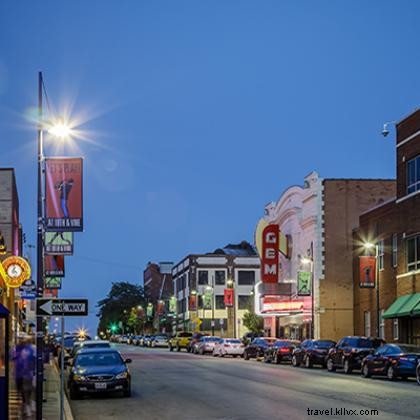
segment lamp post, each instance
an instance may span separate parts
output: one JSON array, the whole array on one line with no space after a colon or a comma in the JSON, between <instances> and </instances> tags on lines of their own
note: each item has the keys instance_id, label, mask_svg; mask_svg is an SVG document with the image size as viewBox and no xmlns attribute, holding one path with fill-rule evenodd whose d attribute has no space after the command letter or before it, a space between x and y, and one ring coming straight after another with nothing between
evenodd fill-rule
<instances>
[{"instance_id":1,"label":"lamp post","mask_svg":"<svg viewBox=\"0 0 420 420\"><path fill-rule=\"evenodd\" d=\"M237 336L237 326L236 307L236 298L235 293L234 280L231 278L229 278L226 283L228 288L229 289L233 289L233 308L232 306L233 314L233 335L235 339Z\"/></svg>"},{"instance_id":2,"label":"lamp post","mask_svg":"<svg viewBox=\"0 0 420 420\"><path fill-rule=\"evenodd\" d=\"M375 278L376 300L376 336L380 338L380 307L379 284L379 264L378 266L379 258L379 247L378 243L373 244L373 243L368 242L364 244L365 249L369 250L374 249L375 249Z\"/></svg>"},{"instance_id":3,"label":"lamp post","mask_svg":"<svg viewBox=\"0 0 420 420\"><path fill-rule=\"evenodd\" d=\"M315 310L314 287L314 269L313 246L313 242L311 242L310 251L309 255L306 257L301 258L301 263L304 264L309 264L310 266L311 278L311 325L310 338L313 339L315 338L315 326L314 328L315 320Z\"/></svg>"}]
</instances>

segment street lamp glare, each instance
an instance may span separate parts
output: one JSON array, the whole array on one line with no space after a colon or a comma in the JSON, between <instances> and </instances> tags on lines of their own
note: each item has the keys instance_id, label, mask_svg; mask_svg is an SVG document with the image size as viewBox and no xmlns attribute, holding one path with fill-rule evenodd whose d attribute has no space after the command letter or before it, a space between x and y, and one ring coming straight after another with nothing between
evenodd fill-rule
<instances>
[{"instance_id":1,"label":"street lamp glare","mask_svg":"<svg viewBox=\"0 0 420 420\"><path fill-rule=\"evenodd\" d=\"M48 132L53 136L58 138L63 139L70 137L72 133L72 130L70 126L63 121L61 120L60 120L55 123L54 123L49 127Z\"/></svg>"},{"instance_id":2,"label":"street lamp glare","mask_svg":"<svg viewBox=\"0 0 420 420\"><path fill-rule=\"evenodd\" d=\"M311 261L311 259L307 257L302 257L301 259L301 263L304 264L309 264Z\"/></svg>"},{"instance_id":3,"label":"street lamp glare","mask_svg":"<svg viewBox=\"0 0 420 420\"><path fill-rule=\"evenodd\" d=\"M368 242L364 244L364 247L367 249L371 249L375 248L375 244L371 243L372 242Z\"/></svg>"}]
</instances>

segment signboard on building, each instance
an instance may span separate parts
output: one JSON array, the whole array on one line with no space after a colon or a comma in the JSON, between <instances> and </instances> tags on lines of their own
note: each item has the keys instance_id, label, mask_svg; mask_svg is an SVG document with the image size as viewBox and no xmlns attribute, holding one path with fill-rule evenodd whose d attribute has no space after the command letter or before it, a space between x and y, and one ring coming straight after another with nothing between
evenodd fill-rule
<instances>
[{"instance_id":1,"label":"signboard on building","mask_svg":"<svg viewBox=\"0 0 420 420\"><path fill-rule=\"evenodd\" d=\"M359 286L362 288L375 288L376 264L376 256L359 256Z\"/></svg>"},{"instance_id":2,"label":"signboard on building","mask_svg":"<svg viewBox=\"0 0 420 420\"><path fill-rule=\"evenodd\" d=\"M157 313L158 315L162 315L164 314L164 310L165 306L164 301L158 301L157 304Z\"/></svg>"},{"instance_id":3,"label":"signboard on building","mask_svg":"<svg viewBox=\"0 0 420 420\"><path fill-rule=\"evenodd\" d=\"M44 249L46 255L66 255L68 256L73 254L73 232L45 232L45 242Z\"/></svg>"},{"instance_id":4,"label":"signboard on building","mask_svg":"<svg viewBox=\"0 0 420 420\"><path fill-rule=\"evenodd\" d=\"M224 303L226 307L230 307L234 306L234 289L232 288L228 288L224 289Z\"/></svg>"},{"instance_id":5,"label":"signboard on building","mask_svg":"<svg viewBox=\"0 0 420 420\"><path fill-rule=\"evenodd\" d=\"M189 311L197 311L197 295L190 295L189 298L189 303L188 307Z\"/></svg>"},{"instance_id":6,"label":"signboard on building","mask_svg":"<svg viewBox=\"0 0 420 420\"><path fill-rule=\"evenodd\" d=\"M83 164L82 158L47 158L45 161L45 191L46 195L45 202L45 229L48 231L83 231L83 213L82 190L83 174L82 170Z\"/></svg>"},{"instance_id":7,"label":"signboard on building","mask_svg":"<svg viewBox=\"0 0 420 420\"><path fill-rule=\"evenodd\" d=\"M31 268L28 262L24 258L16 256L10 256L0 263L0 276L3 280L7 287L12 288L18 288L26 281L31 277Z\"/></svg>"},{"instance_id":8,"label":"signboard on building","mask_svg":"<svg viewBox=\"0 0 420 420\"><path fill-rule=\"evenodd\" d=\"M62 278L58 277L45 277L44 282L44 287L48 289L61 289L62 285Z\"/></svg>"},{"instance_id":9,"label":"signboard on building","mask_svg":"<svg viewBox=\"0 0 420 420\"><path fill-rule=\"evenodd\" d=\"M265 227L262 234L262 244L261 267L261 279L263 283L278 283L279 265L279 225L273 224Z\"/></svg>"},{"instance_id":10,"label":"signboard on building","mask_svg":"<svg viewBox=\"0 0 420 420\"><path fill-rule=\"evenodd\" d=\"M309 296L311 295L312 285L311 286L312 280L312 273L307 271L298 271L297 276L297 292L298 296Z\"/></svg>"},{"instance_id":11,"label":"signboard on building","mask_svg":"<svg viewBox=\"0 0 420 420\"><path fill-rule=\"evenodd\" d=\"M45 255L44 258L44 275L47 277L64 277L65 273L64 268L64 256L62 255Z\"/></svg>"},{"instance_id":12,"label":"signboard on building","mask_svg":"<svg viewBox=\"0 0 420 420\"><path fill-rule=\"evenodd\" d=\"M273 313L277 315L286 315L296 313L302 313L304 306L304 300L302 299L293 300L289 298L289 299L279 296L266 296L262 298L262 304L261 313Z\"/></svg>"}]
</instances>

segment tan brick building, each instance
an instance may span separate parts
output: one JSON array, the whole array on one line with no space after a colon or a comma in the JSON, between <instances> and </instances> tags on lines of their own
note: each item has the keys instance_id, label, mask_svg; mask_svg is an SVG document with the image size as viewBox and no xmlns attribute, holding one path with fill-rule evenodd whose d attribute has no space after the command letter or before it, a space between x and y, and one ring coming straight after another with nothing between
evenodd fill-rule
<instances>
[{"instance_id":1,"label":"tan brick building","mask_svg":"<svg viewBox=\"0 0 420 420\"><path fill-rule=\"evenodd\" d=\"M391 341L420 344L420 177L420 111L416 111L396 124L396 157L397 187L395 198L361 215L359 223L360 227L354 234L354 318L356 334L377 335ZM379 305L377 305L377 289L360 289L359 284L359 274L358 270L359 256L366 252L363 246L364 241L376 244L378 249L377 264L378 265L376 282L379 286Z\"/></svg>"}]
</instances>

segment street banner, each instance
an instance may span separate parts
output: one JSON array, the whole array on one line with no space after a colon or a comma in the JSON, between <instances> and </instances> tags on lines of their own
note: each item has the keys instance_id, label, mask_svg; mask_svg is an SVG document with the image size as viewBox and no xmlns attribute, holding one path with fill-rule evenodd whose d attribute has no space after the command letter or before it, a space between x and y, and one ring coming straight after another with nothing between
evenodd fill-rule
<instances>
[{"instance_id":1,"label":"street banner","mask_svg":"<svg viewBox=\"0 0 420 420\"><path fill-rule=\"evenodd\" d=\"M45 228L48 231L83 231L83 202L82 188L83 176L82 171L83 163L82 158L46 158L45 161L45 219L46 223Z\"/></svg>"},{"instance_id":2,"label":"street banner","mask_svg":"<svg viewBox=\"0 0 420 420\"><path fill-rule=\"evenodd\" d=\"M44 251L46 255L65 255L69 256L73 255L73 232L46 232L44 242Z\"/></svg>"},{"instance_id":3,"label":"street banner","mask_svg":"<svg viewBox=\"0 0 420 420\"><path fill-rule=\"evenodd\" d=\"M48 289L61 289L62 285L62 279L59 277L45 277L44 282L44 287Z\"/></svg>"},{"instance_id":4,"label":"street banner","mask_svg":"<svg viewBox=\"0 0 420 420\"><path fill-rule=\"evenodd\" d=\"M147 306L147 310L146 311L147 317L152 318L153 316L153 306L152 304L148 304Z\"/></svg>"},{"instance_id":5,"label":"street banner","mask_svg":"<svg viewBox=\"0 0 420 420\"><path fill-rule=\"evenodd\" d=\"M279 265L279 226L276 224L272 224L266 226L263 231L262 236L262 244L261 267L261 278L263 283L278 283Z\"/></svg>"},{"instance_id":6,"label":"street banner","mask_svg":"<svg viewBox=\"0 0 420 420\"><path fill-rule=\"evenodd\" d=\"M58 290L60 289L48 289L44 288L44 291L43 296L46 297L57 297L58 295Z\"/></svg>"},{"instance_id":7,"label":"street banner","mask_svg":"<svg viewBox=\"0 0 420 420\"><path fill-rule=\"evenodd\" d=\"M175 314L177 311L177 300L175 296L172 296L169 301L169 312Z\"/></svg>"},{"instance_id":8,"label":"street banner","mask_svg":"<svg viewBox=\"0 0 420 420\"><path fill-rule=\"evenodd\" d=\"M312 287L311 282L312 278L311 274L313 273L306 271L298 271L297 274L297 292L298 296L310 296L311 294Z\"/></svg>"},{"instance_id":9,"label":"street banner","mask_svg":"<svg viewBox=\"0 0 420 420\"><path fill-rule=\"evenodd\" d=\"M359 288L375 288L376 264L376 256L359 256Z\"/></svg>"},{"instance_id":10,"label":"street banner","mask_svg":"<svg viewBox=\"0 0 420 420\"><path fill-rule=\"evenodd\" d=\"M164 301L158 301L157 304L157 314L159 315L163 315L164 313L165 304Z\"/></svg>"},{"instance_id":11,"label":"street banner","mask_svg":"<svg viewBox=\"0 0 420 420\"><path fill-rule=\"evenodd\" d=\"M213 293L212 289L206 289L204 294L203 297L203 308L206 309L210 309L212 308L213 294Z\"/></svg>"},{"instance_id":12,"label":"street banner","mask_svg":"<svg viewBox=\"0 0 420 420\"><path fill-rule=\"evenodd\" d=\"M226 307L232 307L234 304L234 289L232 288L228 288L224 289L224 303Z\"/></svg>"},{"instance_id":13,"label":"street banner","mask_svg":"<svg viewBox=\"0 0 420 420\"><path fill-rule=\"evenodd\" d=\"M189 298L189 305L188 310L191 311L197 311L197 295L190 295Z\"/></svg>"},{"instance_id":14,"label":"street banner","mask_svg":"<svg viewBox=\"0 0 420 420\"><path fill-rule=\"evenodd\" d=\"M45 255L44 258L44 275L47 277L64 277L65 273L64 266L64 256L62 255Z\"/></svg>"}]
</instances>

